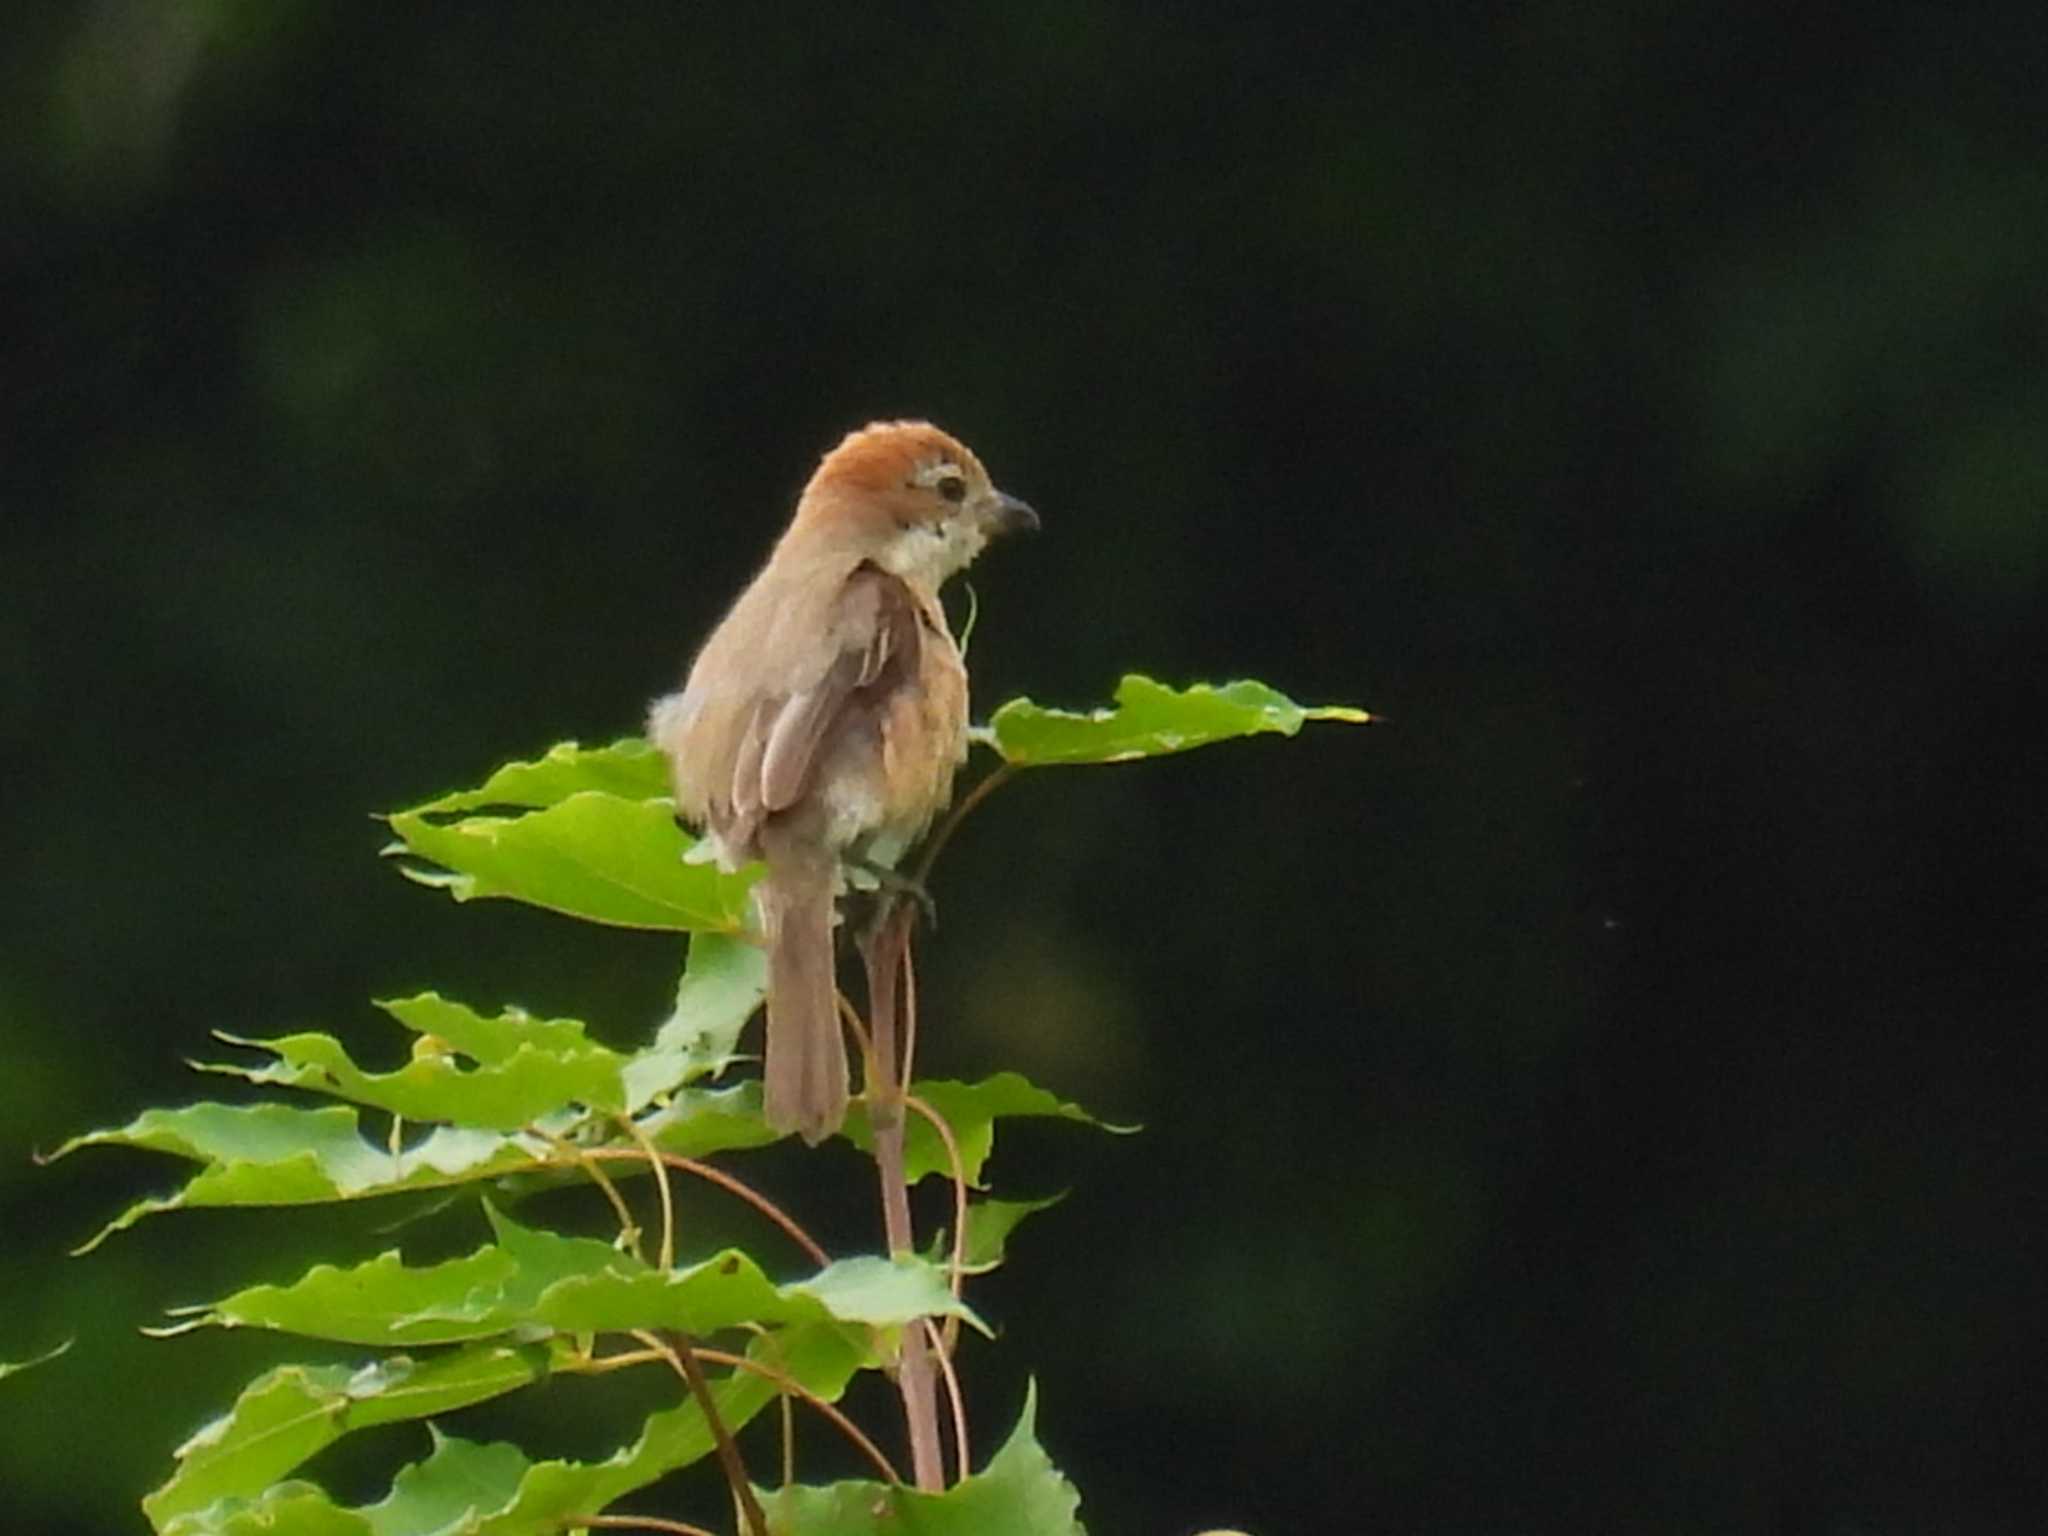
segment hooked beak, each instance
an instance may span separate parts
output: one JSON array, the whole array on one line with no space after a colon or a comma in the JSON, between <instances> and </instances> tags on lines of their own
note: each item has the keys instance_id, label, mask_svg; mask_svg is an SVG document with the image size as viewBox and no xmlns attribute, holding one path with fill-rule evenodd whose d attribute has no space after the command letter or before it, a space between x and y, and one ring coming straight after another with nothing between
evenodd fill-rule
<instances>
[{"instance_id":1,"label":"hooked beak","mask_svg":"<svg viewBox=\"0 0 2048 1536\"><path fill-rule=\"evenodd\" d=\"M1028 503L1005 493L997 492L995 502L985 518L991 533L1009 533L1023 531L1037 532L1041 525L1039 515Z\"/></svg>"}]
</instances>

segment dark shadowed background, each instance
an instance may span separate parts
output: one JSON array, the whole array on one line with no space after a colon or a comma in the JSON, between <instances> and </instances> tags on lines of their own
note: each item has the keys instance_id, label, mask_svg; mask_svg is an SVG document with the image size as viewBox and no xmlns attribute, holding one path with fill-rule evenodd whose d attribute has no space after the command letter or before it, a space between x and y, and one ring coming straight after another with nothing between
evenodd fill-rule
<instances>
[{"instance_id":1,"label":"dark shadowed background","mask_svg":"<svg viewBox=\"0 0 2048 1536\"><path fill-rule=\"evenodd\" d=\"M0 1360L78 1337L70 1357L0 1386L0 1483L10 1531L123 1532L180 1441L289 1344L243 1335L140 1341L161 1308L389 1243L365 1222L198 1213L146 1224L83 1260L62 1253L175 1167L113 1152L33 1169L29 1149L214 1090L181 1067L215 1029L337 1028L372 1056L392 1045L366 1001L422 988L577 1017L628 1043L659 1017L675 946L489 902L461 909L380 866L374 812L416 802L559 739L629 733L765 550L820 451L871 416L926 414L963 436L1047 526L978 566L977 699L1092 705L1132 668L1178 683L1243 675L1391 717L1134 767L1027 776L966 827L939 874L944 923L926 951L927 1064L952 1075L1013 1067L1147 1133L1135 1142L1033 1128L1006 1136L992 1172L1009 1193L1075 1192L1028 1228L982 1298L1005 1338L969 1356L987 1439L1038 1376L1042 1432L1098 1531L2022 1530L2039 1503L2041 1088L2029 1046L2042 1021L2048 304L2039 7L1878 4L1813 27L1779 4L1164 8L1043 0L888 21L867 8L101 0L10 9L0 150L0 623L6 907L0 934ZM378 1471L341 1461L333 1478L374 1498Z\"/></svg>"}]
</instances>

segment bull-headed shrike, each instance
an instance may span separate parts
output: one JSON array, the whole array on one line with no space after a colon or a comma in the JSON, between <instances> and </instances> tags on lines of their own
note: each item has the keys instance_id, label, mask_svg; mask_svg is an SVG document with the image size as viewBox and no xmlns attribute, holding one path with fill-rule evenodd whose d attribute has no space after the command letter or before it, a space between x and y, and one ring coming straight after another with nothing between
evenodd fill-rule
<instances>
[{"instance_id":1,"label":"bull-headed shrike","mask_svg":"<svg viewBox=\"0 0 2048 1536\"><path fill-rule=\"evenodd\" d=\"M927 422L875 423L849 435L822 460L765 565L705 642L681 692L658 699L649 710L649 737L670 757L678 812L704 833L703 852L729 870L759 859L766 867L754 896L769 963L763 1110L770 1125L814 1143L839 1129L848 1099L847 1060L837 1001L833 930L846 865L889 869L949 802L956 769L967 752L968 684L964 661L939 600L939 588L1001 532L1039 526L1032 508L995 488L980 461L961 442Z\"/></svg>"}]
</instances>

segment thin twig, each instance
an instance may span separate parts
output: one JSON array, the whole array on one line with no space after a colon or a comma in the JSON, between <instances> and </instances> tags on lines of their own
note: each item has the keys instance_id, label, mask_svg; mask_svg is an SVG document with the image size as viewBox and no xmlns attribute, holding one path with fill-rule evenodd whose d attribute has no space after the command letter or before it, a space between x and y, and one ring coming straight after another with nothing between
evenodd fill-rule
<instances>
[{"instance_id":1,"label":"thin twig","mask_svg":"<svg viewBox=\"0 0 2048 1536\"><path fill-rule=\"evenodd\" d=\"M781 1393L777 1398L780 1414L782 1434L782 1475L780 1481L784 1487L795 1480L795 1451L794 1438L795 1428L794 1399L789 1393Z\"/></svg>"},{"instance_id":2,"label":"thin twig","mask_svg":"<svg viewBox=\"0 0 2048 1536\"><path fill-rule=\"evenodd\" d=\"M617 1121L638 1145L645 1156L657 1183L662 1222L658 1256L658 1268L665 1272L674 1268L675 1230L673 1198L663 1155L643 1128L629 1115L620 1115Z\"/></svg>"},{"instance_id":3,"label":"thin twig","mask_svg":"<svg viewBox=\"0 0 2048 1536\"><path fill-rule=\"evenodd\" d=\"M659 1159L663 1164L703 1179L750 1203L794 1240L820 1268L832 1262L824 1249L789 1216L771 1201L741 1181L710 1165L675 1154L659 1153ZM584 1156L600 1159L642 1161L645 1155L639 1150L619 1147L585 1149Z\"/></svg>"},{"instance_id":4,"label":"thin twig","mask_svg":"<svg viewBox=\"0 0 2048 1536\"><path fill-rule=\"evenodd\" d=\"M928 1317L919 1320L933 1348L947 1391L953 1421L958 1481L965 1481L971 1474L971 1456L966 1412L961 1387L947 1341L943 1339L933 1319Z\"/></svg>"},{"instance_id":5,"label":"thin twig","mask_svg":"<svg viewBox=\"0 0 2048 1536\"><path fill-rule=\"evenodd\" d=\"M914 1063L919 1031L919 1016L913 946L911 940L914 928L906 928L901 953L902 983L902 1030L903 1040L897 1077L901 1091L907 1093L914 1079Z\"/></svg>"},{"instance_id":6,"label":"thin twig","mask_svg":"<svg viewBox=\"0 0 2048 1536\"><path fill-rule=\"evenodd\" d=\"M756 1498L737 1447L723 1421L691 1341L685 1336L680 1352L657 1334L635 1329L631 1336L661 1353L685 1380L710 1428L722 1468L751 1536L768 1536L766 1518Z\"/></svg>"},{"instance_id":7,"label":"thin twig","mask_svg":"<svg viewBox=\"0 0 2048 1536\"><path fill-rule=\"evenodd\" d=\"M871 1052L871 1044L867 1029L854 1006L844 993L835 990L835 998L843 1022L852 1032L864 1057Z\"/></svg>"},{"instance_id":8,"label":"thin twig","mask_svg":"<svg viewBox=\"0 0 2048 1536\"><path fill-rule=\"evenodd\" d=\"M641 1365L659 1362L665 1358L656 1350L643 1349L602 1356L588 1355L568 1363L557 1363L552 1368L557 1374L600 1374Z\"/></svg>"},{"instance_id":9,"label":"thin twig","mask_svg":"<svg viewBox=\"0 0 2048 1536\"><path fill-rule=\"evenodd\" d=\"M623 1197L589 1150L536 1127L529 1127L539 1136L575 1162L602 1191L613 1208L621 1224L621 1238L633 1256L638 1257L639 1227Z\"/></svg>"},{"instance_id":10,"label":"thin twig","mask_svg":"<svg viewBox=\"0 0 2048 1536\"><path fill-rule=\"evenodd\" d=\"M951 1254L949 1261L949 1286L956 1301L963 1293L968 1203L968 1188L964 1172L964 1160L950 1125L932 1106L919 1097L906 1093L904 1103L932 1124L948 1155L952 1175L955 1219Z\"/></svg>"},{"instance_id":11,"label":"thin twig","mask_svg":"<svg viewBox=\"0 0 2048 1536\"><path fill-rule=\"evenodd\" d=\"M920 885L924 885L937 859L961 822L995 790L1018 772L1016 765L1005 762L983 777L954 808L927 843L913 880Z\"/></svg>"},{"instance_id":12,"label":"thin twig","mask_svg":"<svg viewBox=\"0 0 2048 1536\"><path fill-rule=\"evenodd\" d=\"M701 1346L693 1351L697 1359L745 1370L763 1377L778 1388L783 1418L782 1484L795 1481L793 1403L801 1398L834 1423L893 1485L902 1485L901 1476L876 1445L836 1407L813 1393L787 1373L747 1357ZM598 1357L592 1356L554 1367L561 1374L601 1374L642 1365L669 1362L668 1354L653 1347Z\"/></svg>"},{"instance_id":13,"label":"thin twig","mask_svg":"<svg viewBox=\"0 0 2048 1536\"><path fill-rule=\"evenodd\" d=\"M835 1406L814 1393L790 1375L753 1359L714 1349L705 1348L694 1351L699 1359L752 1372L775 1384L779 1389L803 1400L834 1423L892 1485L903 1486L903 1480L891 1462L875 1443Z\"/></svg>"},{"instance_id":14,"label":"thin twig","mask_svg":"<svg viewBox=\"0 0 2048 1536\"><path fill-rule=\"evenodd\" d=\"M914 1234L905 1179L903 1089L897 1075L896 1049L899 1038L901 958L909 947L913 910L899 900L890 904L861 946L868 976L874 1076L866 1087L887 1242L892 1257L914 1252ZM903 1334L898 1375L916 1486L927 1493L943 1491L944 1474L938 1422L936 1382L922 1329L910 1328Z\"/></svg>"}]
</instances>

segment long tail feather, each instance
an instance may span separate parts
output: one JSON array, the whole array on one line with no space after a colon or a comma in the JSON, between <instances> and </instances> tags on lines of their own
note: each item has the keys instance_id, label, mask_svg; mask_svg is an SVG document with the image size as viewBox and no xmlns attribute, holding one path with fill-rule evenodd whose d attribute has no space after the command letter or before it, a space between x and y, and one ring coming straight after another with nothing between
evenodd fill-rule
<instances>
[{"instance_id":1,"label":"long tail feather","mask_svg":"<svg viewBox=\"0 0 2048 1536\"><path fill-rule=\"evenodd\" d=\"M848 1062L838 1013L832 927L833 881L829 868L776 868L772 864L759 889L769 969L764 1077L764 1116L779 1131L796 1131L811 1145L836 1132L844 1119L848 1098Z\"/></svg>"}]
</instances>

